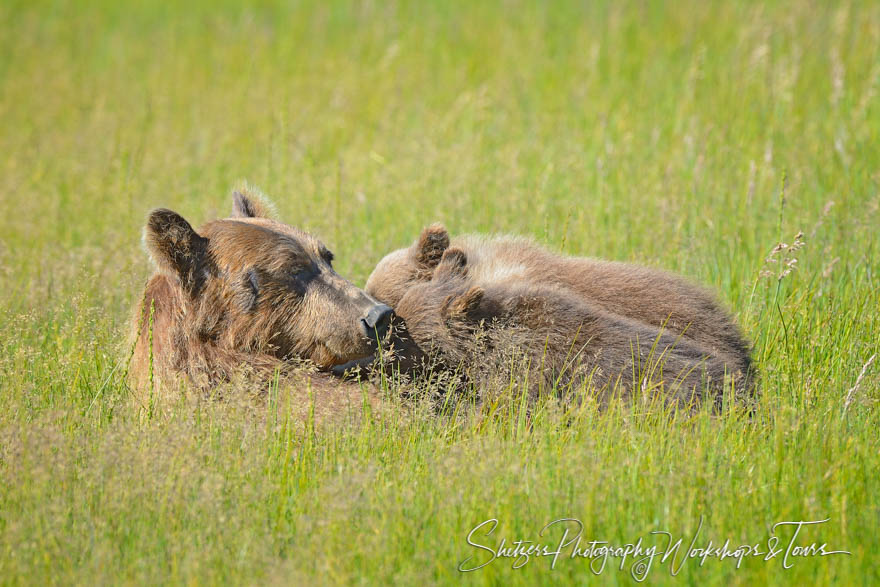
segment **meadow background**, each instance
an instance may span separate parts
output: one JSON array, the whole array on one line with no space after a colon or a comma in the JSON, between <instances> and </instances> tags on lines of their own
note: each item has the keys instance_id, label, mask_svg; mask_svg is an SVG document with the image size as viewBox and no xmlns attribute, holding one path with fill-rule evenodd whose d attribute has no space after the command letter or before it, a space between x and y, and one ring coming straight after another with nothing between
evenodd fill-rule
<instances>
[{"instance_id":1,"label":"meadow background","mask_svg":"<svg viewBox=\"0 0 880 587\"><path fill-rule=\"evenodd\" d=\"M779 560L687 562L677 577L656 563L649 579L669 584L880 583L879 362L862 369L877 350L880 201L880 5L873 2L377 2L85 2L5 0L0 9L0 584L364 582L509 584L592 579L585 562L535 560L516 572L508 559L462 577L456 566L476 551L465 544L466 533L483 519L499 518L495 538L534 538L543 525L562 516L580 518L587 537L626 544L659 529L689 538L704 515L703 539L763 544L776 521L831 519L799 540L851 551L853 555L803 559L786 571ZM389 413L363 424L316 431L290 420L282 402L187 404L152 418L131 407L123 378L128 318L151 269L139 240L146 212L157 205L173 208L196 224L228 213L232 189L246 180L272 197L283 220L316 233L336 254L338 271L360 286L383 254L411 242L425 224L442 220L451 230L527 234L561 252L631 261L678 271L717 290L754 342L764 392L755 417L660 418L639 406L564 416L550 404L537 408L530 428L516 409L441 417L409 410L388 385ZM609 584L633 582L610 564L600 578ZM805 245L770 253L799 234Z\"/></svg>"}]
</instances>

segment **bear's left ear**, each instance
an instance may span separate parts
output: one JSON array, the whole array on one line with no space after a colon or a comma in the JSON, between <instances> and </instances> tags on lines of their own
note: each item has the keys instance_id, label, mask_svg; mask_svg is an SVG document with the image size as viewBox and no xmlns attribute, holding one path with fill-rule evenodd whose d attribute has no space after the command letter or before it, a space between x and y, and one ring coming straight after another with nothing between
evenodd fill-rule
<instances>
[{"instance_id":1,"label":"bear's left ear","mask_svg":"<svg viewBox=\"0 0 880 587\"><path fill-rule=\"evenodd\" d=\"M452 295L446 298L440 313L448 319L471 320L476 319L479 306L484 297L485 291L480 286L473 286L465 293L461 295Z\"/></svg>"},{"instance_id":2,"label":"bear's left ear","mask_svg":"<svg viewBox=\"0 0 880 587\"><path fill-rule=\"evenodd\" d=\"M233 202L232 217L237 218L249 218L260 217L267 218L272 216L269 205L252 196L248 196L238 190L233 193Z\"/></svg>"},{"instance_id":3,"label":"bear's left ear","mask_svg":"<svg viewBox=\"0 0 880 587\"><path fill-rule=\"evenodd\" d=\"M438 264L444 252L450 246L450 240L448 232L442 224L436 223L424 229L421 234L416 246L415 256L418 264L422 269L433 270Z\"/></svg>"},{"instance_id":4,"label":"bear's left ear","mask_svg":"<svg viewBox=\"0 0 880 587\"><path fill-rule=\"evenodd\" d=\"M176 277L187 292L193 294L199 290L205 281L208 261L208 239L200 236L182 216L168 209L156 209L151 212L144 230L144 243L159 270Z\"/></svg>"}]
</instances>

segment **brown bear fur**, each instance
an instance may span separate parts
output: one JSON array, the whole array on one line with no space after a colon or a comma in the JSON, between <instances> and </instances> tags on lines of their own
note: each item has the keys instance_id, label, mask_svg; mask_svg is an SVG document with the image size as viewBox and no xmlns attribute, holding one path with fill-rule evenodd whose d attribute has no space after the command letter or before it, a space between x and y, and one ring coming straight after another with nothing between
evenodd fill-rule
<instances>
[{"instance_id":1,"label":"brown bear fur","mask_svg":"<svg viewBox=\"0 0 880 587\"><path fill-rule=\"evenodd\" d=\"M709 390L716 404L720 405L725 379L733 376L737 389L743 385L743 373L730 374L730 362L675 334L608 312L564 287L521 280L501 281L482 285L471 275L467 255L461 249L449 248L444 252L429 281L420 281L411 286L397 304L396 312L406 323L407 335L419 351L438 356L447 369L462 367L482 379L496 375L492 373L507 364L507 351L518 351L527 362L529 380L533 390L589 384L606 392L614 389L628 396L635 387L663 385L663 400L684 405L699 400L704 389Z\"/></svg>"},{"instance_id":2,"label":"brown bear fur","mask_svg":"<svg viewBox=\"0 0 880 587\"><path fill-rule=\"evenodd\" d=\"M522 284L566 290L598 310L667 331L695 343L714 356L724 356L731 371L751 372L750 346L728 312L724 310L709 292L678 276L662 271L629 264L588 258L559 256L525 238L503 236L493 237L466 235L452 239L442 225L434 224L425 229L413 246L392 252L382 259L370 276L365 287L368 294L395 308L412 286L430 279L445 250L452 246L464 252L468 261L469 282L483 288Z\"/></svg>"},{"instance_id":3,"label":"brown bear fur","mask_svg":"<svg viewBox=\"0 0 880 587\"><path fill-rule=\"evenodd\" d=\"M311 235L267 217L267 206L252 196L235 193L232 217L208 222L196 232L185 219L170 210L158 209L150 213L144 232L144 242L158 270L148 281L135 318L135 343L130 374L136 389L153 391L174 388L179 379L202 389L231 380L244 370L266 382L278 375L290 376L306 363L325 369L374 353L374 345L363 330L361 319L379 303L333 271L329 249ZM314 384L325 389L331 380L319 376ZM360 391L355 385L348 399L360 398Z\"/></svg>"}]
</instances>

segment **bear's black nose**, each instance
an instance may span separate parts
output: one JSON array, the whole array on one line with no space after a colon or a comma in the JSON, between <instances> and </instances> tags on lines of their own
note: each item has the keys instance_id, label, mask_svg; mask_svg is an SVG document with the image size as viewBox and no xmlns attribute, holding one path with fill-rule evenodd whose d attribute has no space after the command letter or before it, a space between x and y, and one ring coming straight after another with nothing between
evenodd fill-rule
<instances>
[{"instance_id":1,"label":"bear's black nose","mask_svg":"<svg viewBox=\"0 0 880 587\"><path fill-rule=\"evenodd\" d=\"M393 312L392 308L384 304L377 304L371 308L362 322L368 337L372 340L380 339L384 337L387 332Z\"/></svg>"}]
</instances>

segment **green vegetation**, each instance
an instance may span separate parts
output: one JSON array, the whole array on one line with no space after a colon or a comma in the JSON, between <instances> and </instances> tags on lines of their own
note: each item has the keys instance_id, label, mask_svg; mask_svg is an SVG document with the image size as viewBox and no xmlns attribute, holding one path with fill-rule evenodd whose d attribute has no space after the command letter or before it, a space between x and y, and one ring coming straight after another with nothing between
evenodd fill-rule
<instances>
[{"instance_id":1,"label":"green vegetation","mask_svg":"<svg viewBox=\"0 0 880 587\"><path fill-rule=\"evenodd\" d=\"M464 542L471 527L495 517L500 527L481 544L537 539L542 526L561 517L579 518L587 539L663 546L651 530L667 530L687 544L703 518L699 543L765 544L776 521L830 520L802 531L797 544L818 542L853 554L797 559L789 570L781 559L689 560L673 578L669 564L654 563L648 579L669 584L879 583L880 359L861 371L878 349L880 297L877 229L880 224L880 6L870 2L553 2L292 2L287 5L197 1L184 4L7 0L0 5L0 439L0 584L398 582L402 584L584 582L592 578L585 560L535 558L518 571L507 558L462 576L456 568L464 559L488 554ZM425 224L442 220L454 234L468 231L528 234L565 253L629 260L678 271L716 289L754 342L764 392L756 415L661 417L641 405L564 415L552 402L537 406L529 427L516 407L437 417L386 391L390 408L372 421L318 431L291 419L283 401L186 403L152 418L131 406L123 379L129 314L151 269L138 239L148 208L170 206L197 224L227 213L231 189L244 179L272 195L282 219L319 235L336 253L338 271L360 285L383 254L410 242ZM600 579L630 583L631 559L610 559ZM772 251L801 233L802 247ZM782 528L780 547L793 532Z\"/></svg>"}]
</instances>

